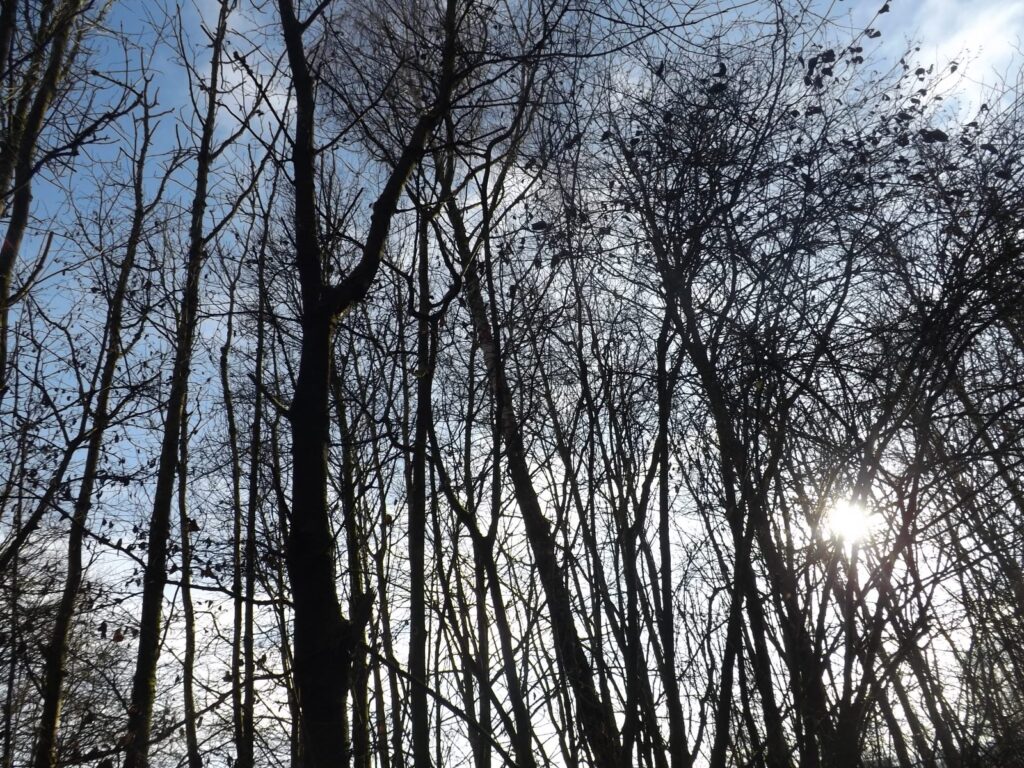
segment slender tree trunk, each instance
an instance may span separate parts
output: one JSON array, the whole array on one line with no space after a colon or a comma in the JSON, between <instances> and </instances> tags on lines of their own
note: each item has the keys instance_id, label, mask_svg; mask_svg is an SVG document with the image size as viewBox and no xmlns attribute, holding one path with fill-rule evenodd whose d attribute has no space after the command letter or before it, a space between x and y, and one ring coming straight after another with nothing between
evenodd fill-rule
<instances>
[{"instance_id":1,"label":"slender tree trunk","mask_svg":"<svg viewBox=\"0 0 1024 768\"><path fill-rule=\"evenodd\" d=\"M204 258L204 219L206 211L210 168L213 160L213 142L218 101L221 60L230 6L228 0L222 0L212 46L210 75L196 164L195 192L191 208L185 282L175 336L174 359L171 376L171 387L165 411L164 429L159 457L153 507L149 528L149 545L144 573L138 648L128 716L127 741L124 768L147 768L158 659L160 653L163 594L167 579L167 557L179 442L188 390L194 337L197 326L200 279Z\"/></svg>"},{"instance_id":2,"label":"slender tree trunk","mask_svg":"<svg viewBox=\"0 0 1024 768\"><path fill-rule=\"evenodd\" d=\"M56 9L53 32L49 44L49 58L23 123L14 127L11 135L14 182L10 214L5 238L0 246L0 398L7 386L8 332L9 311L12 303L14 267L29 221L32 196L32 180L35 173L35 154L45 118L65 74L75 23L83 5L83 0L67 0ZM0 195L6 194L6 182L0 180ZM8 14L5 7L0 22Z\"/></svg>"},{"instance_id":3,"label":"slender tree trunk","mask_svg":"<svg viewBox=\"0 0 1024 768\"><path fill-rule=\"evenodd\" d=\"M57 739L60 722L69 638L83 576L82 556L84 535L95 488L105 433L110 417L110 396L122 350L121 337L124 303L130 277L134 268L145 218L152 205L146 205L142 196L147 157L151 138L148 102L144 101L142 144L135 165L133 182L134 204L132 221L110 304L104 338L102 371L98 382L96 403L79 490L74 507L68 541L66 577L49 642L43 676L42 707L33 762L34 768L55 768L57 761Z\"/></svg>"},{"instance_id":4,"label":"slender tree trunk","mask_svg":"<svg viewBox=\"0 0 1024 768\"><path fill-rule=\"evenodd\" d=\"M242 669L236 682L243 690L237 754L237 768L254 768L255 726L255 627L254 607L256 582L257 523L260 495L260 479L263 415L263 388L262 384L265 350L265 305L266 283L265 278L266 250L270 227L265 226L262 233L257 269L256 349L254 363L254 376L255 384L252 419L250 432L248 493L246 505L244 562L244 611L242 630Z\"/></svg>"},{"instance_id":5,"label":"slender tree trunk","mask_svg":"<svg viewBox=\"0 0 1024 768\"><path fill-rule=\"evenodd\" d=\"M487 575L474 550L474 588L475 614L477 633L477 647L476 664L479 669L488 670L490 666L490 629L487 612ZM481 727L487 732L491 732L491 698L492 694L489 675L485 674L478 674L478 689L479 709L477 717ZM477 738L474 747L474 759L476 768L491 768L491 749L484 739ZM472 672L467 668L467 675Z\"/></svg>"},{"instance_id":6,"label":"slender tree trunk","mask_svg":"<svg viewBox=\"0 0 1024 768\"><path fill-rule=\"evenodd\" d=\"M502 472L500 435L501 431L495 406L492 416L491 496L490 501L492 524L487 534L480 533L476 523L477 516L471 493L467 495L467 506L463 507L456 496L442 462L438 460L433 462L434 469L440 476L441 488L471 536L479 583L486 584L493 613L491 617L498 638L507 693L513 713L514 724L511 728L517 767L532 768L536 765L532 749L534 735L531 715L527 705L522 681L518 675L514 637L506 609L506 598L502 591L497 565L494 555L494 539L498 522L502 514ZM464 477L472 477L471 453L473 446L472 431L467 429L464 452ZM471 346L469 370L473 371L479 346L474 339ZM478 613L485 618L481 621L480 632L486 633L490 624L485 606ZM485 665L479 668L482 688L490 685ZM433 429L431 435L434 457L441 456ZM473 411L471 394L470 406L466 411L471 415ZM470 390L475 396L475 387L471 382Z\"/></svg>"},{"instance_id":7,"label":"slender tree trunk","mask_svg":"<svg viewBox=\"0 0 1024 768\"><path fill-rule=\"evenodd\" d=\"M425 546L427 522L427 483L426 476L428 427L430 422L433 372L430 356L430 321L429 272L427 246L428 221L422 212L418 235L418 281L419 315L416 326L417 350L415 375L416 385L414 433L412 446L408 533L410 566L410 601L409 672L414 680L425 685L413 685L410 691L410 707L413 741L413 758L416 768L428 768L431 764L429 734L429 714L426 690L427 674L427 639L425 581Z\"/></svg>"},{"instance_id":8,"label":"slender tree trunk","mask_svg":"<svg viewBox=\"0 0 1024 768\"><path fill-rule=\"evenodd\" d=\"M15 756L15 731L16 727L15 696L18 677L17 672L20 658L24 649L24 644L21 639L19 602L20 598L20 569L18 559L15 558L9 573L10 606L6 618L9 622L9 663L5 683L5 696L3 708L3 751L1 764L2 768L13 768ZM20 499L14 513L12 524L15 531L21 526L21 504ZM22 454L20 470L24 472L24 454Z\"/></svg>"},{"instance_id":9,"label":"slender tree trunk","mask_svg":"<svg viewBox=\"0 0 1024 768\"><path fill-rule=\"evenodd\" d=\"M230 356L234 332L236 277L230 283L225 339L220 351L219 370L222 395L226 420L231 480L232 538L232 592L233 613L231 650L232 708L233 735L236 753L236 764L241 764L241 755L245 750L244 744L243 680L244 672L243 649L245 634L244 618L245 598L243 591L244 568L243 551L244 516L241 497L241 475L240 440L229 373Z\"/></svg>"},{"instance_id":10,"label":"slender tree trunk","mask_svg":"<svg viewBox=\"0 0 1024 768\"><path fill-rule=\"evenodd\" d=\"M342 450L340 480L345 532L350 595L350 615L368 617L359 623L357 642L353 650L352 729L352 745L355 768L368 768L372 759L369 714L369 671L366 661L366 647L365 626L368 621L371 597L364 587L362 558L363 536L357 516L356 477L356 445L337 371L333 378L335 390L334 397Z\"/></svg>"},{"instance_id":11,"label":"slender tree trunk","mask_svg":"<svg viewBox=\"0 0 1024 768\"><path fill-rule=\"evenodd\" d=\"M726 631L724 654L721 666L714 722L713 744L709 759L710 768L725 768L732 739L730 723L732 706L735 662L742 642L742 623L743 591L739 578L734 576L731 587L729 614Z\"/></svg>"},{"instance_id":12,"label":"slender tree trunk","mask_svg":"<svg viewBox=\"0 0 1024 768\"><path fill-rule=\"evenodd\" d=\"M373 566L378 588L378 614L377 629L385 657L390 660L396 659L392 626L390 603L385 563L387 548L382 545L375 554ZM398 674L390 665L387 678L390 701L390 763L397 768L403 768L407 764L404 740L405 729L402 703L404 699ZM368 426L371 431L372 469L380 494L379 506L380 530L379 535L382 542L388 542L392 535L392 515L389 510L387 496L384 490L388 484L380 451L381 437L372 421ZM378 718L385 706L383 689L378 691ZM386 716L382 725L384 732L381 737L386 744L388 723ZM388 752L385 745L380 751ZM374 670L379 670L379 665L374 665Z\"/></svg>"},{"instance_id":13,"label":"slender tree trunk","mask_svg":"<svg viewBox=\"0 0 1024 768\"><path fill-rule=\"evenodd\" d=\"M294 653L289 631L289 607L285 598L287 580L286 563L280 558L275 557L272 571L275 583L274 592L281 597L273 602L279 639L278 650L288 694L289 726L289 753L291 768L304 768L301 705L294 675ZM287 546L290 530L287 505L282 480L284 476L280 458L279 420L269 423L270 431L269 445L271 454L271 465L269 474L277 499L276 509L277 525L280 536L279 546ZM264 524L265 529L270 530L270 525Z\"/></svg>"},{"instance_id":14,"label":"slender tree trunk","mask_svg":"<svg viewBox=\"0 0 1024 768\"><path fill-rule=\"evenodd\" d=\"M581 728L589 747L594 765L609 768L626 768L627 762L619 742L618 731L610 704L597 693L591 666L577 632L572 606L563 571L555 553L554 537L533 486L519 424L504 370L504 365L490 326L475 260L457 205L454 201L447 205L459 254L465 270L464 288L479 346L482 351L498 408L498 418L506 451L506 461L546 599L560 664L574 695Z\"/></svg>"},{"instance_id":15,"label":"slender tree trunk","mask_svg":"<svg viewBox=\"0 0 1024 768\"><path fill-rule=\"evenodd\" d=\"M184 617L185 643L182 667L182 685L184 724L188 768L202 768L202 758L199 751L194 690L196 623L191 588L192 554L191 535L198 532L198 525L188 516L187 497L188 450L188 437L187 414L183 414L180 440L177 490L182 563L180 589Z\"/></svg>"},{"instance_id":16,"label":"slender tree trunk","mask_svg":"<svg viewBox=\"0 0 1024 768\"><path fill-rule=\"evenodd\" d=\"M662 672L669 716L669 749L672 768L689 768L692 763L689 752L676 664L675 611L672 567L673 559L670 535L671 512L670 503L670 464L671 448L669 440L674 378L668 364L670 321L666 312L657 346L658 426L658 503L659 507L658 538L660 561L660 607L658 611L658 625L664 657Z\"/></svg>"},{"instance_id":17,"label":"slender tree trunk","mask_svg":"<svg viewBox=\"0 0 1024 768\"><path fill-rule=\"evenodd\" d=\"M766 735L768 750L765 761L770 768L781 768L789 763L780 713L775 698L771 672L771 659L766 640L766 626L755 574L750 558L752 537L745 532L760 533L759 539L769 558L774 550L770 545L770 531L766 531L763 520L745 520L743 513L751 514L751 508L756 506L756 492L746 475L746 459L735 429L719 380L701 335L688 285L681 284L667 273L664 279L670 302L671 315L697 372L709 406L719 444L719 470L726 496L726 516L732 535L735 552L735 587L741 591L750 625L753 643L751 662L766 721ZM816 752L802 756L808 768L816 766ZM795 655L791 652L786 655L792 669ZM793 681L795 685L802 675L795 669ZM745 501L741 505L739 488ZM734 609L739 607L734 598Z\"/></svg>"}]
</instances>

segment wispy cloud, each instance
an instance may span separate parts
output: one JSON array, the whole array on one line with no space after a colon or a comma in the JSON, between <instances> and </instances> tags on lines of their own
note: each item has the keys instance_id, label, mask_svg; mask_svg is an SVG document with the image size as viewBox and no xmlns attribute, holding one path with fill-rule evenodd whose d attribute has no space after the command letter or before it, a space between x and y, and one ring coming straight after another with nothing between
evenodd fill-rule
<instances>
[{"instance_id":1,"label":"wispy cloud","mask_svg":"<svg viewBox=\"0 0 1024 768\"><path fill-rule=\"evenodd\" d=\"M920 46L912 55L913 65L934 66L939 70L956 61L959 79L953 90L958 93L960 106L969 111L987 99L989 89L1004 80L1015 81L1024 59L1024 0L878 0L860 0L849 6L850 17L857 23L872 26L882 31L880 54L895 58L907 53L907 45ZM884 5L890 10L876 16Z\"/></svg>"},{"instance_id":2,"label":"wispy cloud","mask_svg":"<svg viewBox=\"0 0 1024 768\"><path fill-rule=\"evenodd\" d=\"M932 58L940 66L955 58L965 66L972 80L990 83L1015 68L1014 63L1024 37L1024 0L923 0L912 4L914 9L907 31L921 43L921 57Z\"/></svg>"}]
</instances>

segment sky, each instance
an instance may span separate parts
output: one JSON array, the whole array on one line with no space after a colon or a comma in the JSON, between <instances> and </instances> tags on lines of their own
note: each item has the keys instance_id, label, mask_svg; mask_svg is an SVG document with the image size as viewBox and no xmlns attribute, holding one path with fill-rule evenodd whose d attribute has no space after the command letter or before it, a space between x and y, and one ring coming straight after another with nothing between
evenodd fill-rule
<instances>
[{"instance_id":1,"label":"sky","mask_svg":"<svg viewBox=\"0 0 1024 768\"><path fill-rule=\"evenodd\" d=\"M882 32L882 52L898 58L906 49L909 42L920 46L919 63L925 66L945 67L951 61L958 62L963 78L961 85L973 101L982 101L985 88L997 85L1002 79L1015 80L1018 66L1013 63L1024 45L1024 0L888 0L839 0L835 5L841 13L843 4L848 6L847 12L856 23L875 27ZM886 3L890 8L890 12L875 16Z\"/></svg>"},{"instance_id":2,"label":"sky","mask_svg":"<svg viewBox=\"0 0 1024 768\"><path fill-rule=\"evenodd\" d=\"M973 60L972 68L976 69L975 76L990 79L995 71L1004 72L1021 43L1024 26L1024 3L1020 0L921 0L914 2L895 0L893 4L892 22L900 25L909 36L920 39L922 46L922 55L934 57L938 63L967 54L963 63L968 64Z\"/></svg>"},{"instance_id":3,"label":"sky","mask_svg":"<svg viewBox=\"0 0 1024 768\"><path fill-rule=\"evenodd\" d=\"M1024 46L1024 0L865 0L811 0L808 5L831 9L835 16L849 18L853 28L870 26L882 31L881 52L897 59L911 42L921 46L920 63L942 67L954 59L959 63L967 81L963 85L980 93L985 85L995 85L1003 76L1012 75L1014 55ZM211 25L215 22L219 0L184 0L179 6L185 30L194 36L201 16ZM141 18L147 17L154 23L161 15L155 8L140 16L135 0L122 0L115 4L111 19L114 27L137 28ZM184 96L185 83L181 77L164 73L168 78L161 83L165 95ZM251 29L252 4L243 2L233 16L233 26L240 24ZM157 53L156 68L177 69L176 64L169 55ZM889 12L875 16L884 5L889 7ZM364 0L336 0L339 5ZM808 0L793 0L794 5Z\"/></svg>"},{"instance_id":4,"label":"sky","mask_svg":"<svg viewBox=\"0 0 1024 768\"><path fill-rule=\"evenodd\" d=\"M1014 80L1018 50L1024 47L1024 0L832 0L789 0L793 3L808 2L819 9L831 7L833 15L849 19L851 29L876 28L882 32L877 53L892 61L897 60L912 42L922 46L914 65L945 67L952 59L958 62L961 79L954 85L964 95L960 100L967 113L986 100L986 87L996 86L1002 79ZM155 81L163 107L188 114L187 97L188 83L172 50L160 46L152 47L154 26L169 35L175 13L173 1L149 5L136 0L120 0L114 3L108 22L111 27L124 29L144 51L152 50ZM202 60L206 50L197 40L200 16L213 25L219 0L182 0L179 7L182 25L189 39L195 44L193 53L201 68L207 66ZM64 200L58 196L51 200L45 189L40 189L36 202L36 215L56 214ZM241 25L251 31L253 2L247 0L233 15L233 26ZM174 119L165 116L162 123L168 144L173 140ZM118 54L109 66L116 68L123 66L122 54ZM238 73L228 67L224 73L229 80L237 79ZM887 4L890 12L876 15ZM336 0L340 4L365 0ZM171 9L167 14L160 11L161 5ZM26 253L35 253L31 242Z\"/></svg>"}]
</instances>

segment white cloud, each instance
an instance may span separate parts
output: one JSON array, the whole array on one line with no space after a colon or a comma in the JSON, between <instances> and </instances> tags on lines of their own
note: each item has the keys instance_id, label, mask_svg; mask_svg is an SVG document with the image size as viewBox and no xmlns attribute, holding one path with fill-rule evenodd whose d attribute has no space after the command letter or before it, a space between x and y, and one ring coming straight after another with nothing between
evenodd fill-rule
<instances>
[{"instance_id":1,"label":"white cloud","mask_svg":"<svg viewBox=\"0 0 1024 768\"><path fill-rule=\"evenodd\" d=\"M919 51L913 52L910 61L913 65L934 66L939 71L955 61L958 65L958 82L950 84L960 96L960 107L970 112L987 98L988 90L1004 81L1015 82L1022 61L1021 52L1024 48L1024 0L871 0L860 0L849 5L849 17L856 27L873 27L882 31L879 54L895 59L905 54L909 45L919 46ZM890 10L882 15L877 12L887 5Z\"/></svg>"},{"instance_id":2,"label":"white cloud","mask_svg":"<svg viewBox=\"0 0 1024 768\"><path fill-rule=\"evenodd\" d=\"M966 66L970 79L980 82L993 83L1013 65L1024 35L1024 0L924 0L915 4L908 32L922 44L921 56L941 66L951 60L957 60Z\"/></svg>"}]
</instances>

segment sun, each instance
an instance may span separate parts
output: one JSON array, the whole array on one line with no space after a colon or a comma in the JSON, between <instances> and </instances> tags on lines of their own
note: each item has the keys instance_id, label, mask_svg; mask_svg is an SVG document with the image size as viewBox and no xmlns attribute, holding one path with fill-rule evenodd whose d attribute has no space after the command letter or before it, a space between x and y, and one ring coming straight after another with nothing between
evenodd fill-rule
<instances>
[{"instance_id":1,"label":"sun","mask_svg":"<svg viewBox=\"0 0 1024 768\"><path fill-rule=\"evenodd\" d=\"M846 499L839 499L832 504L826 513L823 523L824 530L830 537L838 540L848 547L861 544L870 539L873 532L880 522L880 517L870 512L863 504Z\"/></svg>"}]
</instances>

